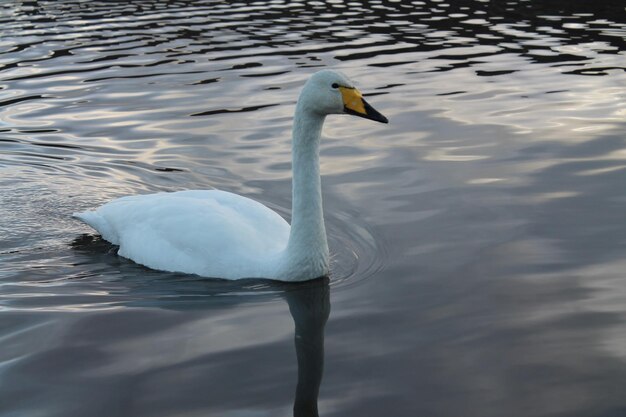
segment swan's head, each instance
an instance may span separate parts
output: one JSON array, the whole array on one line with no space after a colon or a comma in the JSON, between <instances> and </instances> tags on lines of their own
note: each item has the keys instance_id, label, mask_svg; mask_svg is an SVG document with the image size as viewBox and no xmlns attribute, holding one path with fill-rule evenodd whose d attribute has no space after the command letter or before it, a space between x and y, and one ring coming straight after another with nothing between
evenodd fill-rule
<instances>
[{"instance_id":1,"label":"swan's head","mask_svg":"<svg viewBox=\"0 0 626 417\"><path fill-rule=\"evenodd\" d=\"M342 73L330 70L323 70L314 74L307 82L304 87L300 97L301 105L306 107L311 111L325 115L346 113L384 123L388 123L388 119L372 107L364 100L360 91L356 89L352 81Z\"/></svg>"}]
</instances>

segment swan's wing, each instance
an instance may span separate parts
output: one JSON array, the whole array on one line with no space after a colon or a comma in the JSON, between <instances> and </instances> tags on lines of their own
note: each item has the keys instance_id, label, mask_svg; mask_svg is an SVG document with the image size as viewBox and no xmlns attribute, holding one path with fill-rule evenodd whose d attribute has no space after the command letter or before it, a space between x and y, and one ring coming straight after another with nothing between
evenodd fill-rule
<instances>
[{"instance_id":1,"label":"swan's wing","mask_svg":"<svg viewBox=\"0 0 626 417\"><path fill-rule=\"evenodd\" d=\"M258 202L235 194L214 190L202 191L188 191L124 197L103 205L97 211L74 214L100 232L104 239L120 246L119 254L151 268L200 274L206 276L230 277L239 274L243 276L255 276L254 267L261 268L275 255L285 249L288 240L290 227L285 220L276 213Z\"/></svg>"}]
</instances>

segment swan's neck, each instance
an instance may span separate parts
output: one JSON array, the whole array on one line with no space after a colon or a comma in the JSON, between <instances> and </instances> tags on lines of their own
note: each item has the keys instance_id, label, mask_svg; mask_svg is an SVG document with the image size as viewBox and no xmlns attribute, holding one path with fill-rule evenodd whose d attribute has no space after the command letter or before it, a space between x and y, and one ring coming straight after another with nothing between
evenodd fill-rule
<instances>
[{"instance_id":1,"label":"swan's neck","mask_svg":"<svg viewBox=\"0 0 626 417\"><path fill-rule=\"evenodd\" d=\"M296 108L293 130L292 155L293 182L292 187L292 217L291 230L286 255L291 275L306 274L302 279L309 279L328 274L329 253L324 223L321 190L321 185L319 161L319 147L321 132L325 116L310 110L300 101Z\"/></svg>"}]
</instances>

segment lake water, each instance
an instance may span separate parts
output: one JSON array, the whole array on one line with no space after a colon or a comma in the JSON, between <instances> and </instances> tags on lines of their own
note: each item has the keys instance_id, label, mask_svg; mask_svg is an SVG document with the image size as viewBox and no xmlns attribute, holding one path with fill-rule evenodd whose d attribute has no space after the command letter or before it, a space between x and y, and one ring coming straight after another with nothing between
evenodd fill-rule
<instances>
[{"instance_id":1,"label":"lake water","mask_svg":"<svg viewBox=\"0 0 626 417\"><path fill-rule=\"evenodd\" d=\"M626 14L621 1L432 1L303 2L132 1L14 1L0 3L0 415L8 417L159 416L283 417L326 416L626 417ZM116 256L115 249L70 215L124 195L187 189L224 189L260 200L290 219L290 129L297 93L309 75L322 68L340 69L352 78L371 104L390 119L389 126L347 116L328 117L321 152L325 214L332 256L331 278L291 285L259 280L225 281L152 271Z\"/></svg>"}]
</instances>

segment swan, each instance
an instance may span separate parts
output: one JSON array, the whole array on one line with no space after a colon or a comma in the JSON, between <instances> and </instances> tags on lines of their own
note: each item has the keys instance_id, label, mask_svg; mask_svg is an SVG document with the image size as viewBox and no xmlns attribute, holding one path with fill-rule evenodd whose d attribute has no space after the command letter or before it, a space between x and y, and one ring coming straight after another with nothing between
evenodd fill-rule
<instances>
[{"instance_id":1,"label":"swan","mask_svg":"<svg viewBox=\"0 0 626 417\"><path fill-rule=\"evenodd\" d=\"M94 210L72 214L101 234L102 238L119 246L118 255L153 269L194 274L204 277L229 279L264 278L285 281L303 281L329 275L329 252L323 216L319 162L319 148L322 126L327 115L345 113L388 124L388 119L370 106L347 76L337 71L323 70L312 75L302 89L296 107L292 134L292 222L291 226L277 213L260 203L237 194L216 190L193 190L122 197L107 203Z\"/></svg>"}]
</instances>

